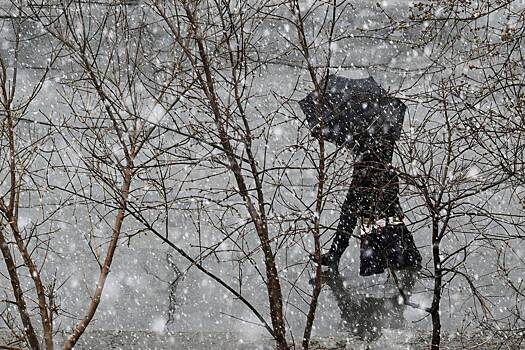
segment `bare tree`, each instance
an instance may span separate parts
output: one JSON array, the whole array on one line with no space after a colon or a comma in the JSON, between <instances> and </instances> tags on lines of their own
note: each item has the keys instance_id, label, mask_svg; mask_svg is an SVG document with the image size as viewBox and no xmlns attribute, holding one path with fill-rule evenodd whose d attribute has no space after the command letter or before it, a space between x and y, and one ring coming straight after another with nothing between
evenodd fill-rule
<instances>
[{"instance_id":1,"label":"bare tree","mask_svg":"<svg viewBox=\"0 0 525 350\"><path fill-rule=\"evenodd\" d=\"M523 8L513 1L465 3L456 0L445 3L429 2L414 4L410 18L393 23L389 34L403 32L404 44L408 44L423 57L419 75L415 82L419 85L407 86L406 98L419 104L411 118L405 144L400 151L403 173L409 189L408 195L419 198L414 206L418 226L430 228L432 264L428 272L433 281L430 313L432 320L432 349L439 349L442 325L442 296L450 291L470 290L471 302L480 307L482 318L494 321L491 290L483 287L484 283L497 284L497 262L486 255L512 247L519 238L522 214L515 210L517 204L512 185L522 166L522 136L518 126L523 120L523 114L515 108L522 98L521 86L515 82L524 72L517 64L523 55L517 49L523 40L522 28L517 26L517 19L523 16ZM510 209L503 210L500 200L508 197ZM480 266L478 261L485 261L488 265Z\"/></svg>"},{"instance_id":2,"label":"bare tree","mask_svg":"<svg viewBox=\"0 0 525 350\"><path fill-rule=\"evenodd\" d=\"M149 122L162 117L163 110L156 106L172 86L167 86L152 97L148 90L150 79L146 76L154 71L154 53L147 52L148 47L143 38L149 36L146 25L146 13L139 8L125 6L106 6L101 13L98 6L76 3L58 7L57 20L48 22L35 11L31 14L40 21L50 35L64 46L74 64L63 95L73 116L68 121L69 129L61 134L63 141L74 152L78 152L79 162L64 164L64 170L70 180L69 185L61 190L76 195L84 204L91 220L105 223L111 232L108 244L103 254L93 248L93 254L100 269L97 281L84 315L74 327L63 348L72 349L92 320L98 308L115 253L125 231L124 224L129 205L142 206L147 200L149 193L133 187L134 179L151 180L150 173L160 171L158 161L160 157L179 145L180 140L176 139L168 145L162 143L163 132L158 132L154 123ZM90 190L95 184L102 189L102 194ZM107 214L113 214L113 221L106 222ZM174 78L167 77L168 83ZM176 69L175 63L171 69Z\"/></svg>"},{"instance_id":3,"label":"bare tree","mask_svg":"<svg viewBox=\"0 0 525 350\"><path fill-rule=\"evenodd\" d=\"M15 305L23 327L18 327L12 316L7 323L18 339L39 350L43 344L47 349L53 349L53 318L57 311L55 296L56 288L53 276L43 275L42 270L52 249L49 244L53 231L54 216L57 212L46 207L47 204L61 205L47 200L42 180L44 173L38 164L42 155L41 148L49 144L54 132L48 129L40 130L34 127L23 127L23 121L32 111L33 105L60 50L54 47L49 54L47 64L31 87L20 81L20 57L24 43L22 28L27 25L27 21L16 8L6 11L6 19L3 23L4 31L11 31L11 35L7 38L10 47L8 55L0 54L0 114L2 121L0 145L1 153L1 169L0 176L2 184L0 196L0 247L8 274L7 278L11 286L11 291L5 291L7 300ZM42 327L43 343L39 341L37 327ZM21 222L25 218L26 213L32 216L29 222ZM38 311L36 316L32 311L35 307Z\"/></svg>"}]
</instances>

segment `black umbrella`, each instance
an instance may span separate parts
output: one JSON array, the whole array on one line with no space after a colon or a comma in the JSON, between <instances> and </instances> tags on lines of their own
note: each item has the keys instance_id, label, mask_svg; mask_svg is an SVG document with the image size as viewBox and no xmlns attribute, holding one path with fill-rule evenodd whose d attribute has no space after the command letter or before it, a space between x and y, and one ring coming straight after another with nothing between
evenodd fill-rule
<instances>
[{"instance_id":1,"label":"black umbrella","mask_svg":"<svg viewBox=\"0 0 525 350\"><path fill-rule=\"evenodd\" d=\"M380 87L372 77L364 79L349 79L330 74L322 105L318 107L319 100L316 92L309 93L299 104L305 115L312 133L316 138L323 134L325 140L359 151L371 146L379 141L389 141L394 142L399 139L402 127L406 107L402 101L397 98L388 96L387 91ZM324 81L320 84L324 88Z\"/></svg>"}]
</instances>

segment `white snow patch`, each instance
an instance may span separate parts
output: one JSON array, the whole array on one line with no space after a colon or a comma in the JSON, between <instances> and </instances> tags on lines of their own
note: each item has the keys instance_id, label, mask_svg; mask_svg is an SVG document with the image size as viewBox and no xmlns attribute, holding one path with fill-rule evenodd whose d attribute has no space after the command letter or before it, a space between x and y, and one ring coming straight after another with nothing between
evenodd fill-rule
<instances>
[{"instance_id":1,"label":"white snow patch","mask_svg":"<svg viewBox=\"0 0 525 350\"><path fill-rule=\"evenodd\" d=\"M119 298L121 291L120 277L119 275L115 275L111 276L110 274L110 276L106 282L105 289L104 287L103 294L103 299L108 302L116 302Z\"/></svg>"},{"instance_id":2,"label":"white snow patch","mask_svg":"<svg viewBox=\"0 0 525 350\"><path fill-rule=\"evenodd\" d=\"M416 308L408 306L404 311L403 315L406 320L410 322L419 320L428 314L422 309L431 307L431 301L430 296L423 294L415 294L410 297L410 302L417 304L421 306L421 308Z\"/></svg>"},{"instance_id":3,"label":"white snow patch","mask_svg":"<svg viewBox=\"0 0 525 350\"><path fill-rule=\"evenodd\" d=\"M167 115L166 111L162 105L157 103L153 108L149 114L147 118L148 121L152 123L158 123Z\"/></svg>"},{"instance_id":4,"label":"white snow patch","mask_svg":"<svg viewBox=\"0 0 525 350\"><path fill-rule=\"evenodd\" d=\"M237 328L240 334L240 338L239 342L243 343L244 342L254 342L263 338L264 335L266 335L266 330L262 327L258 325L261 322L254 316L250 314L249 315L245 315L244 319L249 322L245 322L239 321Z\"/></svg>"},{"instance_id":5,"label":"white snow patch","mask_svg":"<svg viewBox=\"0 0 525 350\"><path fill-rule=\"evenodd\" d=\"M22 229L28 226L32 221L32 219L30 217L20 216L18 220L18 224L21 229Z\"/></svg>"},{"instance_id":6,"label":"white snow patch","mask_svg":"<svg viewBox=\"0 0 525 350\"><path fill-rule=\"evenodd\" d=\"M411 349L410 343L415 336L413 332L409 330L387 329L382 330L382 336L367 349L376 349L402 350Z\"/></svg>"},{"instance_id":7,"label":"white snow patch","mask_svg":"<svg viewBox=\"0 0 525 350\"><path fill-rule=\"evenodd\" d=\"M471 166L468 171L466 176L468 177L466 178L477 178L479 176L480 170L477 166L473 165L475 166Z\"/></svg>"},{"instance_id":8,"label":"white snow patch","mask_svg":"<svg viewBox=\"0 0 525 350\"><path fill-rule=\"evenodd\" d=\"M156 317L151 323L150 327L151 331L152 331L158 334L162 334L165 332L166 320L162 317Z\"/></svg>"}]
</instances>

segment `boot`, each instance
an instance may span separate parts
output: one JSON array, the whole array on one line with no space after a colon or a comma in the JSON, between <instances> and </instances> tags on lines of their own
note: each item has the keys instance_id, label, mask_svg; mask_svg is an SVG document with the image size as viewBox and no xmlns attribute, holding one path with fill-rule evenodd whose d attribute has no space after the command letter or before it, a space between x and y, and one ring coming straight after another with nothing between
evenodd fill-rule
<instances>
[{"instance_id":1,"label":"boot","mask_svg":"<svg viewBox=\"0 0 525 350\"><path fill-rule=\"evenodd\" d=\"M341 257L348 246L350 237L349 235L339 232L337 232L333 240L329 251L321 256L321 266L328 266L330 272L337 274L338 272L338 267Z\"/></svg>"}]
</instances>

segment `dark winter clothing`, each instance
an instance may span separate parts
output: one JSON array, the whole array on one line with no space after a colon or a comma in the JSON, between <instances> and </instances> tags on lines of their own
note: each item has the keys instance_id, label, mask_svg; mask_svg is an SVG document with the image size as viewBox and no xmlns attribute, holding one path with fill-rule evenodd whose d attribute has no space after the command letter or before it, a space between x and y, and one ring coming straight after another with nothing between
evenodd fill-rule
<instances>
[{"instance_id":1,"label":"dark winter clothing","mask_svg":"<svg viewBox=\"0 0 525 350\"><path fill-rule=\"evenodd\" d=\"M401 220L403 213L399 201L399 186L397 173L390 165L394 143L389 143L377 150L372 150L359 156L354 168L354 175L345 201L343 205L336 234L329 252L332 262L325 258L324 264L334 266L348 246L350 237L357 223L358 218L373 223L381 219L395 218ZM418 270L421 266L421 256L415 245L412 236L404 224L400 221L396 224L388 221L385 227L372 228L371 232L361 237L360 274L365 276L382 273L389 267L397 269L411 269Z\"/></svg>"},{"instance_id":2,"label":"dark winter clothing","mask_svg":"<svg viewBox=\"0 0 525 350\"><path fill-rule=\"evenodd\" d=\"M401 220L403 214L399 201L399 187L397 173L391 165L395 142L400 138L406 107L400 99L391 96L371 77L364 79L352 79L331 75L320 84L327 87L320 100L317 92L312 92L299 102L311 131L314 136L350 149L357 156L350 188L342 208L336 235L328 254L323 254L321 264L330 266L336 271L341 255L348 246L350 237L359 219L373 223L381 219L396 218L397 224L389 223L382 227L374 228L361 239L361 275L369 275L383 272L388 267L399 269L420 269L421 257L408 230Z\"/></svg>"}]
</instances>

